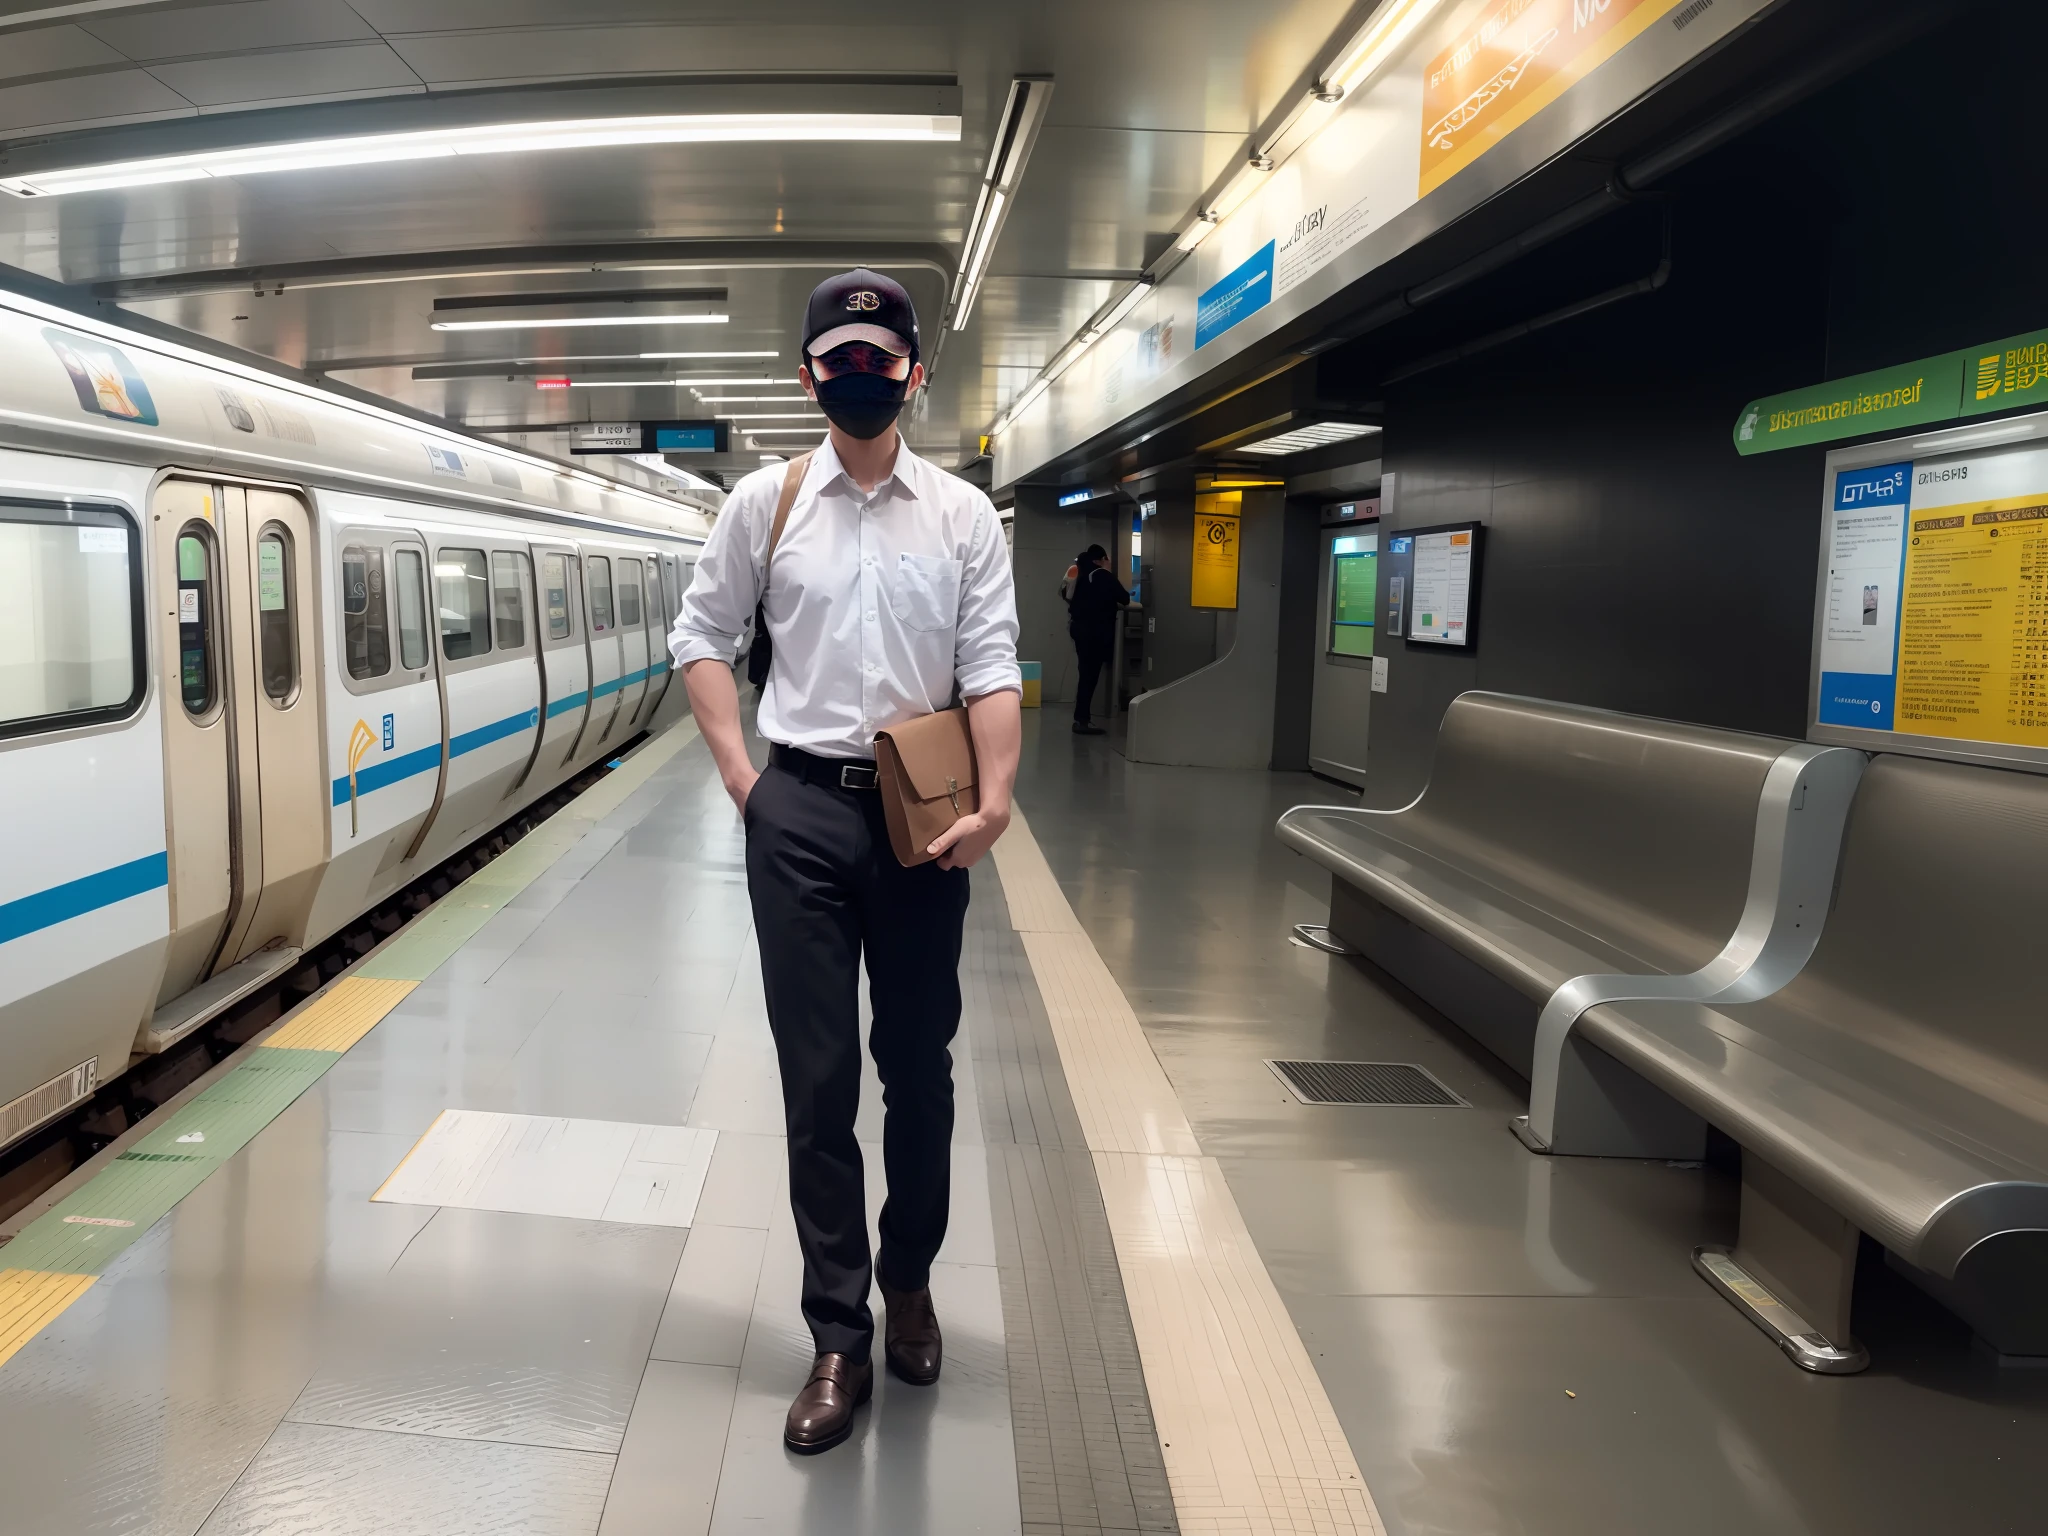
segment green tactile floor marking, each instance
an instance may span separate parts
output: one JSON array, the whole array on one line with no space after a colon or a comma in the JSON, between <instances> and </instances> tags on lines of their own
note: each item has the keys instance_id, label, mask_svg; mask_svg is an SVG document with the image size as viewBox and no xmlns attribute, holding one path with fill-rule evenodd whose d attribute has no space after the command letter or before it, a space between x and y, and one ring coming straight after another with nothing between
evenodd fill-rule
<instances>
[{"instance_id":1,"label":"green tactile floor marking","mask_svg":"<svg viewBox=\"0 0 2048 1536\"><path fill-rule=\"evenodd\" d=\"M266 1047L254 1051L0 1248L0 1269L96 1276L226 1161L244 1148L342 1057L340 1052ZM345 974L371 979L422 980L448 959L500 909L532 883L698 734L688 719L644 746L604 779L444 897L366 963Z\"/></svg>"}]
</instances>

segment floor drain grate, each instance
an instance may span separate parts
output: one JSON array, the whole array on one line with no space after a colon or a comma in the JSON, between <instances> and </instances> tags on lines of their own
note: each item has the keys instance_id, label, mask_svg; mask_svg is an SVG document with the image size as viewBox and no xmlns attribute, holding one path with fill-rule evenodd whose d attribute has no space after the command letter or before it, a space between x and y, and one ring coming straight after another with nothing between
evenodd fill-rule
<instances>
[{"instance_id":1,"label":"floor drain grate","mask_svg":"<svg viewBox=\"0 0 2048 1536\"><path fill-rule=\"evenodd\" d=\"M1426 1106L1470 1106L1421 1066L1401 1063L1270 1060L1266 1063L1303 1103L1315 1105Z\"/></svg>"}]
</instances>

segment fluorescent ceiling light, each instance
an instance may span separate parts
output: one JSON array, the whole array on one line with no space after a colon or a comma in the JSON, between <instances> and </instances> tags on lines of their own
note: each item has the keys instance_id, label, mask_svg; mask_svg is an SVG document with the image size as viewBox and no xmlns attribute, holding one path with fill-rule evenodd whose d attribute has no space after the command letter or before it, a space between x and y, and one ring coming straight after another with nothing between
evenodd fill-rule
<instances>
[{"instance_id":1,"label":"fluorescent ceiling light","mask_svg":"<svg viewBox=\"0 0 2048 1536\"><path fill-rule=\"evenodd\" d=\"M1379 433L1382 429L1376 425L1347 422L1323 422L1310 424L1250 443L1236 446L1226 451L1233 454L1245 453L1263 456L1283 456Z\"/></svg>"},{"instance_id":2,"label":"fluorescent ceiling light","mask_svg":"<svg viewBox=\"0 0 2048 1536\"><path fill-rule=\"evenodd\" d=\"M1114 330L1150 291L1153 285L1141 280L1133 285L1096 324L1094 328L1104 333Z\"/></svg>"},{"instance_id":3,"label":"fluorescent ceiling light","mask_svg":"<svg viewBox=\"0 0 2048 1536\"><path fill-rule=\"evenodd\" d=\"M1346 95L1365 85L1439 5L1442 0L1386 0L1324 79L1324 96Z\"/></svg>"},{"instance_id":4,"label":"fluorescent ceiling light","mask_svg":"<svg viewBox=\"0 0 2048 1536\"><path fill-rule=\"evenodd\" d=\"M994 125L989 157L963 241L961 265L951 294L951 312L946 321L946 329L957 330L965 326L974 306L990 259L1046 113L1054 83L1047 77L1017 76L1013 79L1001 114Z\"/></svg>"},{"instance_id":5,"label":"fluorescent ceiling light","mask_svg":"<svg viewBox=\"0 0 2048 1536\"><path fill-rule=\"evenodd\" d=\"M729 323L729 315L721 313L686 315L667 314L592 316L527 319L501 319L431 322L431 329L440 332L487 331L522 329L714 324Z\"/></svg>"},{"instance_id":6,"label":"fluorescent ceiling light","mask_svg":"<svg viewBox=\"0 0 2048 1536\"><path fill-rule=\"evenodd\" d=\"M821 422L813 426L799 427L756 428L743 429L748 436L778 435L798 435L822 432L826 430L826 424Z\"/></svg>"},{"instance_id":7,"label":"fluorescent ceiling light","mask_svg":"<svg viewBox=\"0 0 2048 1536\"><path fill-rule=\"evenodd\" d=\"M715 142L825 141L958 142L960 118L909 114L802 113L743 113L624 117L490 125L395 134L367 135L217 150L44 171L0 179L0 188L23 198L299 170L312 170L466 156L567 149Z\"/></svg>"},{"instance_id":8,"label":"fluorescent ceiling light","mask_svg":"<svg viewBox=\"0 0 2048 1536\"><path fill-rule=\"evenodd\" d=\"M1214 215L1205 211L1197 217L1176 241L1177 248L1184 252L1191 252L1203 242L1216 228L1218 221Z\"/></svg>"},{"instance_id":9,"label":"fluorescent ceiling light","mask_svg":"<svg viewBox=\"0 0 2048 1536\"><path fill-rule=\"evenodd\" d=\"M1271 172L1274 163L1270 157L1259 157L1245 162L1220 193L1209 211L1216 221L1226 218L1246 200L1264 177Z\"/></svg>"},{"instance_id":10,"label":"fluorescent ceiling light","mask_svg":"<svg viewBox=\"0 0 2048 1536\"><path fill-rule=\"evenodd\" d=\"M737 421L776 420L813 420L811 413L803 412L757 413L730 413L720 412L715 414L715 419Z\"/></svg>"},{"instance_id":11,"label":"fluorescent ceiling light","mask_svg":"<svg viewBox=\"0 0 2048 1536\"><path fill-rule=\"evenodd\" d=\"M702 404L719 405L737 403L811 404L810 396L707 396L700 391L694 391Z\"/></svg>"},{"instance_id":12,"label":"fluorescent ceiling light","mask_svg":"<svg viewBox=\"0 0 2048 1536\"><path fill-rule=\"evenodd\" d=\"M687 359L695 360L773 359L780 355L776 350L763 351L717 351L643 352L636 355L641 360ZM534 361L550 361L546 359L538 359Z\"/></svg>"}]
</instances>

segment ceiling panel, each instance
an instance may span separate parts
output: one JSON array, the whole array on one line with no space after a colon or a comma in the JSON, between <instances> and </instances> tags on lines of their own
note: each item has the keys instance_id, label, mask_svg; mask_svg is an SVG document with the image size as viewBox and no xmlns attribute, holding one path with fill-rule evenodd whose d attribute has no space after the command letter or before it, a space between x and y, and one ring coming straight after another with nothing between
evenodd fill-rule
<instances>
[{"instance_id":1,"label":"ceiling panel","mask_svg":"<svg viewBox=\"0 0 2048 1536\"><path fill-rule=\"evenodd\" d=\"M422 77L434 84L501 82L592 76L757 70L789 49L790 39L771 26L668 25L583 26L394 37L393 46ZM842 29L827 52L808 43L788 55L790 68L855 73L948 73L954 60L950 37L923 29L878 25ZM801 91L792 87L790 110L801 110Z\"/></svg>"},{"instance_id":2,"label":"ceiling panel","mask_svg":"<svg viewBox=\"0 0 2048 1536\"><path fill-rule=\"evenodd\" d=\"M397 88L423 90L415 74L381 40L376 42L230 56L154 65L150 73L199 106L241 105L288 100L302 101Z\"/></svg>"},{"instance_id":3,"label":"ceiling panel","mask_svg":"<svg viewBox=\"0 0 2048 1536\"><path fill-rule=\"evenodd\" d=\"M344 0L253 0L249 3L152 10L142 14L96 17L82 23L91 33L133 60L151 61L208 54L374 38L377 32Z\"/></svg>"},{"instance_id":4,"label":"ceiling panel","mask_svg":"<svg viewBox=\"0 0 2048 1536\"><path fill-rule=\"evenodd\" d=\"M59 130L89 123L130 122L171 115L189 115L194 109L182 96L138 68L0 88L0 133Z\"/></svg>"},{"instance_id":5,"label":"ceiling panel","mask_svg":"<svg viewBox=\"0 0 2048 1536\"><path fill-rule=\"evenodd\" d=\"M1170 233L1193 203L1242 149L1242 135L1223 133L1140 132L1122 128L1091 128L1048 124L1034 146L1032 162L992 259L994 273L1054 274L1067 271L1138 270L1147 263L1146 236Z\"/></svg>"},{"instance_id":6,"label":"ceiling panel","mask_svg":"<svg viewBox=\"0 0 2048 1536\"><path fill-rule=\"evenodd\" d=\"M107 65L120 65L126 62L121 55L77 26L61 26L8 34L0 43L0 78L14 78Z\"/></svg>"}]
</instances>

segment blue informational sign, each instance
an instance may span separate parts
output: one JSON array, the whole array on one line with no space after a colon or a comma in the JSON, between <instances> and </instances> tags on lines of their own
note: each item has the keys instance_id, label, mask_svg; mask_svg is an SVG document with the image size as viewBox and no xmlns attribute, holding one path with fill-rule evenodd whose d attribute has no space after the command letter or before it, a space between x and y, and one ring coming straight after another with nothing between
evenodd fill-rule
<instances>
[{"instance_id":1,"label":"blue informational sign","mask_svg":"<svg viewBox=\"0 0 2048 1536\"><path fill-rule=\"evenodd\" d=\"M1270 241L1249 258L1202 293L1198 301L1195 345L1199 349L1272 301L1275 242Z\"/></svg>"},{"instance_id":2,"label":"blue informational sign","mask_svg":"<svg viewBox=\"0 0 2048 1536\"><path fill-rule=\"evenodd\" d=\"M1898 620L1912 465L1904 462L1839 472L1834 485L1820 641L1821 664L1815 720L1820 724L1888 730L1895 726Z\"/></svg>"},{"instance_id":3,"label":"blue informational sign","mask_svg":"<svg viewBox=\"0 0 2048 1536\"><path fill-rule=\"evenodd\" d=\"M1095 493L1090 488L1064 494L1058 498L1057 505L1062 508L1087 502L1093 498Z\"/></svg>"},{"instance_id":4,"label":"blue informational sign","mask_svg":"<svg viewBox=\"0 0 2048 1536\"><path fill-rule=\"evenodd\" d=\"M717 431L715 424L655 426L653 452L718 452Z\"/></svg>"}]
</instances>

